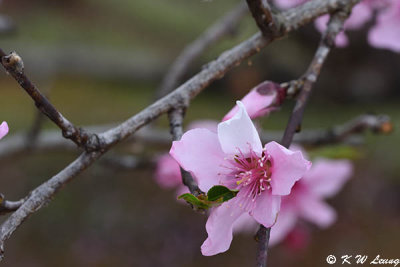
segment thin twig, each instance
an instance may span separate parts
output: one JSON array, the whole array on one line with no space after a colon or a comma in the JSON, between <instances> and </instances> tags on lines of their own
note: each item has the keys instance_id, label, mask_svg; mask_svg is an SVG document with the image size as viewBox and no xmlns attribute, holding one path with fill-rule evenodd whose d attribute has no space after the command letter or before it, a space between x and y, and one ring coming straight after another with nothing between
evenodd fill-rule
<instances>
[{"instance_id":1,"label":"thin twig","mask_svg":"<svg viewBox=\"0 0 400 267\"><path fill-rule=\"evenodd\" d=\"M281 35L279 31L280 31L280 26L279 26L277 17L273 13L269 4L267 0L246 0L253 17L257 25L264 36L277 36Z\"/></svg>"},{"instance_id":2,"label":"thin twig","mask_svg":"<svg viewBox=\"0 0 400 267\"><path fill-rule=\"evenodd\" d=\"M292 142L294 134L300 130L305 107L311 93L313 87L320 73L322 67L331 49L334 45L335 39L337 35L342 29L343 25L351 10L352 6L350 3L348 6L332 14L326 30L321 39L321 41L312 61L308 69L301 79L303 81L299 95L283 136L281 143L284 146L288 148ZM257 259L257 267L263 267L267 266L267 254L270 228L267 228L261 225L256 235L256 239L258 240Z\"/></svg>"},{"instance_id":3,"label":"thin twig","mask_svg":"<svg viewBox=\"0 0 400 267\"><path fill-rule=\"evenodd\" d=\"M294 134L301 129L301 124L305 107L308 100L311 94L312 89L320 73L322 67L330 51L334 44L336 36L342 29L344 22L348 16L349 11L339 11L333 14L328 24L328 27L321 40L320 44L308 69L301 80L303 80L303 84L295 106L284 133L281 144L286 147L289 147L293 139Z\"/></svg>"},{"instance_id":4,"label":"thin twig","mask_svg":"<svg viewBox=\"0 0 400 267\"><path fill-rule=\"evenodd\" d=\"M24 65L20 56L13 52L8 55L1 49L0 50L1 63L6 70L19 84L30 96L34 100L36 107L60 128L64 137L70 139L79 146L89 151L98 149L100 146L99 139L94 135L89 134L75 126L60 113L29 79L24 73Z\"/></svg>"},{"instance_id":5,"label":"thin twig","mask_svg":"<svg viewBox=\"0 0 400 267\"><path fill-rule=\"evenodd\" d=\"M3 254L4 248L4 243L19 226L32 214L49 202L53 197L62 187L94 162L111 147L127 138L142 127L178 105L184 99L188 100L193 98L212 82L217 79L222 78L225 73L245 59L260 51L264 47L274 40L277 37L265 38L259 33L233 48L221 54L219 58L207 65L203 70L174 91L143 110L118 126L103 133L98 136L103 149L91 152L85 152L63 170L35 189L31 193L24 203L1 225L0 232L0 244L1 254ZM312 0L300 6L284 12L280 15L281 24L283 28L282 35L287 33L311 21L315 18L326 13L335 11L343 5L356 0ZM306 7L311 10L306 10Z\"/></svg>"},{"instance_id":6,"label":"thin twig","mask_svg":"<svg viewBox=\"0 0 400 267\"><path fill-rule=\"evenodd\" d=\"M191 63L195 60L202 54L204 50L220 40L227 35L232 35L240 22L241 17L243 17L247 10L246 5L242 2L220 19L195 40L186 47L176 59L163 79L161 85L157 91L157 99L166 95L172 91L182 80L183 77L186 73Z\"/></svg>"},{"instance_id":7,"label":"thin twig","mask_svg":"<svg viewBox=\"0 0 400 267\"><path fill-rule=\"evenodd\" d=\"M303 131L299 134L295 136L293 141L304 145L317 146L331 144L335 144L353 140L355 140L350 138L368 131L378 134L382 133L385 134L389 133L393 130L393 125L390 120L389 116L385 115L361 115L344 124L333 127L331 129L319 130L311 130Z\"/></svg>"},{"instance_id":8,"label":"thin twig","mask_svg":"<svg viewBox=\"0 0 400 267\"><path fill-rule=\"evenodd\" d=\"M12 212L16 210L22 205L25 200L25 198L18 201L12 201L6 200L4 196L1 193L0 195L0 215L4 215L4 214Z\"/></svg>"}]
</instances>

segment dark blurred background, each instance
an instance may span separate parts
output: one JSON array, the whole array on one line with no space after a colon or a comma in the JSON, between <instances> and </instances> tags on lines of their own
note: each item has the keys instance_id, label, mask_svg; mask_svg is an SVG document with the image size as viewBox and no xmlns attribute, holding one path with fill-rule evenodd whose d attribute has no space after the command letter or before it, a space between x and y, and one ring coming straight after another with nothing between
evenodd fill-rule
<instances>
[{"instance_id":1,"label":"dark blurred background","mask_svg":"<svg viewBox=\"0 0 400 267\"><path fill-rule=\"evenodd\" d=\"M164 0L113 0L4 0L0 7L0 13L9 16L17 26L13 32L0 34L1 48L6 51L17 51L25 61L25 73L45 92L64 115L77 125L91 125L123 121L152 102L156 89L171 63L184 47L221 16L235 6L238 1ZM50 205L31 216L6 243L6 256L2 266L250 266L254 264L256 243L251 235L236 235L229 252L213 257L203 257L200 252L200 246L206 237L205 216L193 212L188 206L177 203L174 190L165 191L156 184L152 167L143 167L137 170L126 170L97 163L82 174L57 195ZM399 258L400 232L400 136L396 130L390 135L366 135L364 145L355 148L357 156L352 156L356 172L339 195L328 201L338 211L338 221L329 229L321 230L308 224L312 234L308 246L302 249L294 249L282 244L270 249L270 266L324 266L328 255L363 254L373 257ZM366 29L349 33L350 46L334 50L322 72L304 118L303 129L322 128L342 123L359 114L372 113L384 113L391 116L395 129L399 126L400 55L390 51L374 49L367 44ZM237 99L241 98L250 88L266 79L281 82L297 78L305 71L318 44L319 34L311 25L274 43L252 58L228 73L222 80L215 82L192 102L185 123L198 119L221 119ZM10 199L18 199L62 169L75 158L78 152L60 150L47 152L35 151L0 158L0 191ZM10 127L9 136L29 129L36 114L32 101L15 82L2 71L0 75L0 121L6 120ZM207 51L193 66L188 67L187 79L223 51L244 40L258 30L248 14L234 36L226 39ZM150 157L168 151L169 147L148 146L140 143L119 144L112 152ZM263 129L284 130L293 102L287 101L282 110L262 120ZM164 115L157 123L161 128L168 125ZM55 128L47 120L43 128ZM331 151L336 151L336 147L327 147Z\"/></svg>"}]
</instances>

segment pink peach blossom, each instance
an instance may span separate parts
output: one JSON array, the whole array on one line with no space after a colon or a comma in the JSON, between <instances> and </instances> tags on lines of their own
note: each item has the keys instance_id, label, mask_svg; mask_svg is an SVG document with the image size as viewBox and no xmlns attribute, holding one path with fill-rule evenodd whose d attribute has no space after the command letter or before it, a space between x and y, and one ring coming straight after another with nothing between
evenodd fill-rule
<instances>
[{"instance_id":1,"label":"pink peach blossom","mask_svg":"<svg viewBox=\"0 0 400 267\"><path fill-rule=\"evenodd\" d=\"M360 29L367 21L371 19L372 13L371 5L365 1L362 1L354 7L350 16L344 25L344 30L353 30ZM325 15L315 20L315 26L320 32L324 32L327 26L329 19L329 15ZM348 45L348 39L347 35L343 32L342 32L337 35L336 40L336 46L340 47L344 47Z\"/></svg>"},{"instance_id":2,"label":"pink peach blossom","mask_svg":"<svg viewBox=\"0 0 400 267\"><path fill-rule=\"evenodd\" d=\"M1 139L7 134L9 130L7 122L3 121L0 125L0 139Z\"/></svg>"},{"instance_id":3,"label":"pink peach blossom","mask_svg":"<svg viewBox=\"0 0 400 267\"><path fill-rule=\"evenodd\" d=\"M371 45L380 48L389 49L396 52L400 52L400 27L399 29L400 21L400 0L392 0L387 8L382 10L377 17L377 22L374 27L370 31L368 36L368 40Z\"/></svg>"},{"instance_id":4,"label":"pink peach blossom","mask_svg":"<svg viewBox=\"0 0 400 267\"><path fill-rule=\"evenodd\" d=\"M330 226L336 220L336 214L332 207L331 207L323 200L336 194L350 177L352 173L352 164L347 160L340 160L318 159L315 160L311 169L293 186L291 194L282 198L282 204L280 213L276 224L272 227L271 232L270 244L273 245L278 243L284 239L295 227L299 218L303 219L313 223L322 228Z\"/></svg>"},{"instance_id":5,"label":"pink peach blossom","mask_svg":"<svg viewBox=\"0 0 400 267\"><path fill-rule=\"evenodd\" d=\"M254 119L268 114L272 111L276 109L278 105L280 105L284 97L282 92L283 92L279 84L269 81L265 81L252 89L241 101L245 107L248 114L250 118ZM224 116L223 121L227 120L233 117L237 113L239 109L238 105L236 105Z\"/></svg>"},{"instance_id":6,"label":"pink peach blossom","mask_svg":"<svg viewBox=\"0 0 400 267\"><path fill-rule=\"evenodd\" d=\"M186 170L193 174L197 179L200 189L206 192L213 186L219 184L239 191L236 197L213 209L206 224L208 237L202 246L202 255L214 255L226 251L230 246L234 224L244 213L248 213L259 223L269 228L275 223L280 207L281 197L290 194L292 186L301 178L310 167L311 163L304 159L300 151L294 152L274 142L267 143L263 148L257 131L245 109L244 104L238 101L239 111L230 119L218 124L217 133L204 129L194 129L185 133L180 141L174 141L169 154Z\"/></svg>"}]
</instances>

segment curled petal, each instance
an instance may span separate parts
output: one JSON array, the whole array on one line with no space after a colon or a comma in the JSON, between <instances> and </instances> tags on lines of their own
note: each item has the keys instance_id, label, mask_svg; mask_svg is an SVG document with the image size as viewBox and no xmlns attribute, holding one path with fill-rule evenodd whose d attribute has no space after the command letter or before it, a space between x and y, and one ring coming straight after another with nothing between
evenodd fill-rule
<instances>
[{"instance_id":1,"label":"curled petal","mask_svg":"<svg viewBox=\"0 0 400 267\"><path fill-rule=\"evenodd\" d=\"M239 208L237 204L236 200L238 199L234 198L229 201L224 203L220 206L213 209L207 221L206 225L206 229L208 234L208 238L204 242L201 247L202 254L205 256L211 256L220 253L224 252L229 249L232 240L233 234L233 227L235 222L245 211Z\"/></svg>"},{"instance_id":2,"label":"curled petal","mask_svg":"<svg viewBox=\"0 0 400 267\"><path fill-rule=\"evenodd\" d=\"M266 81L253 88L241 101L245 107L248 114L250 118L254 119L267 114L277 108L275 106L281 102L280 97L280 85L270 81ZM236 105L224 116L223 121L227 120L233 117L239 110L239 106Z\"/></svg>"},{"instance_id":3,"label":"curled petal","mask_svg":"<svg viewBox=\"0 0 400 267\"><path fill-rule=\"evenodd\" d=\"M319 159L315 160L311 169L306 173L301 181L311 192L318 196L323 197L330 197L336 194L343 186L351 176L353 171L352 165L350 161L346 160L338 160Z\"/></svg>"},{"instance_id":4,"label":"curled petal","mask_svg":"<svg viewBox=\"0 0 400 267\"><path fill-rule=\"evenodd\" d=\"M306 172L311 168L311 162L305 160L301 152L297 151L294 152L290 150L275 142L269 142L265 147L267 152L272 158L272 174L271 179L272 195L286 195L290 194L292 188L295 182L302 178Z\"/></svg>"},{"instance_id":5,"label":"curled petal","mask_svg":"<svg viewBox=\"0 0 400 267\"><path fill-rule=\"evenodd\" d=\"M198 182L199 188L204 191L208 191L213 185L219 184L219 175L221 171L221 167L224 163L224 154L220 146L218 139L217 134L206 129L194 129L185 133L180 141L174 141L169 154L178 162L180 166L194 175Z\"/></svg>"},{"instance_id":6,"label":"curled petal","mask_svg":"<svg viewBox=\"0 0 400 267\"><path fill-rule=\"evenodd\" d=\"M1 139L8 133L9 129L7 122L3 121L0 125L0 139Z\"/></svg>"},{"instance_id":7,"label":"curled petal","mask_svg":"<svg viewBox=\"0 0 400 267\"><path fill-rule=\"evenodd\" d=\"M239 111L235 115L235 116L228 120L218 124L218 138L221 145L222 150L227 154L233 155L239 152L238 149L245 154L250 151L250 147L255 152L260 155L262 151L262 146L260 138L257 131L246 110L242 102L238 101L236 102L239 107Z\"/></svg>"}]
</instances>

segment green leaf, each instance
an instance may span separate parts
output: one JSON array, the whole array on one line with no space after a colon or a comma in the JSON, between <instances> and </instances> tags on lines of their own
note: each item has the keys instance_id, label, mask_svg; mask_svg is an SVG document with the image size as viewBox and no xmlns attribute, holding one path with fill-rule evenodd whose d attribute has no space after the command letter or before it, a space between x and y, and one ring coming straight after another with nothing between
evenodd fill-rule
<instances>
[{"instance_id":1,"label":"green leaf","mask_svg":"<svg viewBox=\"0 0 400 267\"><path fill-rule=\"evenodd\" d=\"M208 209L209 207L208 203L205 202L207 201L198 198L195 196L189 193L186 193L179 196L178 199L183 199L187 202L200 209Z\"/></svg>"},{"instance_id":2,"label":"green leaf","mask_svg":"<svg viewBox=\"0 0 400 267\"><path fill-rule=\"evenodd\" d=\"M230 190L229 188L219 185L215 186L214 186L207 192L208 201L215 202L224 202L229 200L236 196L238 192L237 190Z\"/></svg>"}]
</instances>

